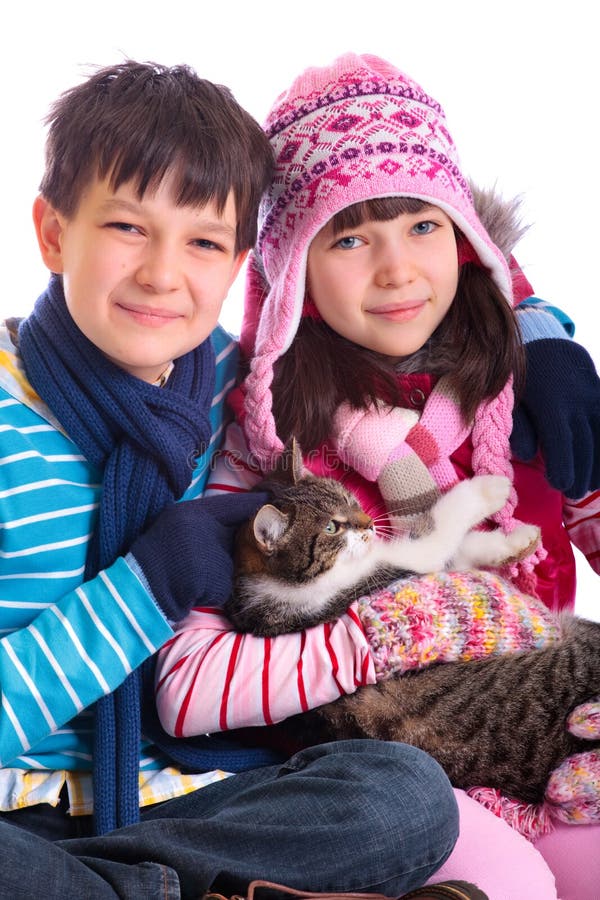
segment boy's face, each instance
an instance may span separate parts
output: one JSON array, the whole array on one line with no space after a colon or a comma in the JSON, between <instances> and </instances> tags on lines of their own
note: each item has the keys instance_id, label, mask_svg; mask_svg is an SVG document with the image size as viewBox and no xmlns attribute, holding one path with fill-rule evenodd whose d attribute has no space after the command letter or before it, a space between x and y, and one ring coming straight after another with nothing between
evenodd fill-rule
<instances>
[{"instance_id":1,"label":"boy's face","mask_svg":"<svg viewBox=\"0 0 600 900\"><path fill-rule=\"evenodd\" d=\"M34 206L34 219L44 262L52 272L62 273L67 306L78 328L112 361L130 374L151 383L159 378L172 361L199 345L215 328L223 301L247 254L235 254L236 212L232 194L220 214L212 203L200 208L176 205L168 177L154 193L147 192L141 201L130 183L113 192L107 181L95 180L82 197L76 214L67 219L39 196Z\"/></svg>"}]
</instances>

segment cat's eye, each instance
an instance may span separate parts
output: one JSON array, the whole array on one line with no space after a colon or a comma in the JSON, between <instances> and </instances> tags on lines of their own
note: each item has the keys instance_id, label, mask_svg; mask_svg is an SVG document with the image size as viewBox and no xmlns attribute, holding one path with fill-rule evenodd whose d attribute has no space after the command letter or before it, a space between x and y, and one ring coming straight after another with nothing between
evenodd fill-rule
<instances>
[{"instance_id":1,"label":"cat's eye","mask_svg":"<svg viewBox=\"0 0 600 900\"><path fill-rule=\"evenodd\" d=\"M339 523L332 519L327 524L324 528L325 533L330 534L336 534L340 527Z\"/></svg>"}]
</instances>

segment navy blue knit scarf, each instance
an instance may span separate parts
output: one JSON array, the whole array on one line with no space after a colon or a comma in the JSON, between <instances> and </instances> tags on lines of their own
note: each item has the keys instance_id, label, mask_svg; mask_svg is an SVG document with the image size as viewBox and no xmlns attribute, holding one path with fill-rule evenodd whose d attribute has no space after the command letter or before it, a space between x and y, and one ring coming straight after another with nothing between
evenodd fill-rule
<instances>
[{"instance_id":1,"label":"navy blue knit scarf","mask_svg":"<svg viewBox=\"0 0 600 900\"><path fill-rule=\"evenodd\" d=\"M53 276L45 293L38 300L31 315L19 325L19 348L29 381L88 460L104 475L98 522L88 552L85 575L87 581L129 549L132 542L166 505L180 497L190 483L194 459L207 447L211 434L209 412L214 390L215 357L210 339L175 362L174 370L162 389L135 378L111 363L78 329L67 309L60 277ZM96 830L101 833L139 820L138 780L140 745L140 671L132 673L119 689L96 704L94 763L94 801Z\"/></svg>"}]
</instances>

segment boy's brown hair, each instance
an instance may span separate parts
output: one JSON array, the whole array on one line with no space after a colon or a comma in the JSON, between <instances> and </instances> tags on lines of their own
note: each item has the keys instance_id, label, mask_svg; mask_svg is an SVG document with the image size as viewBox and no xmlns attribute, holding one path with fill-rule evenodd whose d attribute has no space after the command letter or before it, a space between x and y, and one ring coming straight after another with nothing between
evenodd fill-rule
<instances>
[{"instance_id":1,"label":"boy's brown hair","mask_svg":"<svg viewBox=\"0 0 600 900\"><path fill-rule=\"evenodd\" d=\"M54 102L45 121L49 128L46 144L46 162L39 192L62 214L69 217L75 214L84 191L95 177L109 178L112 189L132 180L140 197L157 187L167 172L175 174L177 204L202 206L211 200L221 212L231 190L235 199L237 220L236 253L250 248L255 244L258 202L271 178L273 164L271 147L261 127L236 101L229 89L201 78L190 67L183 65L168 67L150 62L143 63L127 60L117 65L100 68L86 81L66 91Z\"/></svg>"}]
</instances>

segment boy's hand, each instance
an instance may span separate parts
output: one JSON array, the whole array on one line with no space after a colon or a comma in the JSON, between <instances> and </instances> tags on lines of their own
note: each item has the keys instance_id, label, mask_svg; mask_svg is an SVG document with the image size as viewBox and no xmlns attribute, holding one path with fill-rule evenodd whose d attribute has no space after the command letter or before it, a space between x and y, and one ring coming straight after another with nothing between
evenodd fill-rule
<instances>
[{"instance_id":1,"label":"boy's hand","mask_svg":"<svg viewBox=\"0 0 600 900\"><path fill-rule=\"evenodd\" d=\"M525 388L521 401L515 409L511 445L514 455L523 460L532 459L540 448L545 461L547 477L551 485L572 499L577 499L592 491L600 488L600 380L590 356L582 346L571 340L547 338L526 343L527 365Z\"/></svg>"},{"instance_id":2,"label":"boy's hand","mask_svg":"<svg viewBox=\"0 0 600 900\"><path fill-rule=\"evenodd\" d=\"M268 499L265 493L251 492L238 494L227 494L176 503L163 510L146 532L134 541L130 552L141 569L156 600L169 621L177 622L184 618L193 606L203 603L213 606L222 605L231 593L233 581L233 544L236 529L253 515Z\"/></svg>"}]
</instances>

